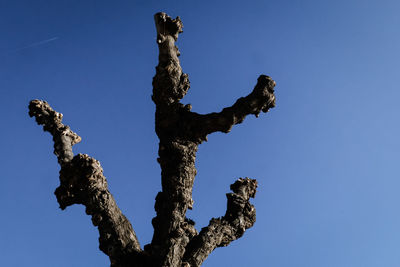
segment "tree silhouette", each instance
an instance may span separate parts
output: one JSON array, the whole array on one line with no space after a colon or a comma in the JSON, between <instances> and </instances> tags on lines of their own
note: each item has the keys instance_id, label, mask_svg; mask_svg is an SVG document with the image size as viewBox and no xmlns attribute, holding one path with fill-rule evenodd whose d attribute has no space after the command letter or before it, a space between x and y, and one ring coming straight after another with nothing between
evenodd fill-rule
<instances>
[{"instance_id":1,"label":"tree silhouette","mask_svg":"<svg viewBox=\"0 0 400 267\"><path fill-rule=\"evenodd\" d=\"M72 146L81 141L80 137L67 126L62 123L62 114L54 111L46 101L32 100L29 105L29 115L36 118L37 123L53 136L55 154L60 165L60 186L56 189L55 194L61 210L73 204L83 204L86 208L86 213L92 217L93 225L98 227L100 248L110 258L111 266L200 266L212 251L217 247L226 246L243 235L245 230L253 226L256 217L255 208L249 201L256 194L257 180L241 177L230 186L232 193L227 193L227 207L225 215L219 218L212 218L209 224L198 233L194 226L194 222L186 217L186 209L192 209L192 189L196 173L195 162L198 145L207 140L207 135L217 131L228 133L233 125L241 123L250 113L258 117L261 112L266 112L275 105L274 87L275 83L270 77L263 75L259 76L256 86L248 96L240 98L232 105L217 113L199 114L191 111L191 106L180 103L190 87L188 75L183 73L178 58L180 54L175 44L183 26L179 17L172 19L164 13L156 13L155 18L159 51L159 61L153 81L153 92L152 99L156 106L155 121L155 131L159 138L159 156L158 161L161 167L162 191L157 194L155 204L156 216L152 221L154 232L151 243L142 248L128 219L122 214L109 190L99 161L85 154L73 155Z\"/></svg>"}]
</instances>

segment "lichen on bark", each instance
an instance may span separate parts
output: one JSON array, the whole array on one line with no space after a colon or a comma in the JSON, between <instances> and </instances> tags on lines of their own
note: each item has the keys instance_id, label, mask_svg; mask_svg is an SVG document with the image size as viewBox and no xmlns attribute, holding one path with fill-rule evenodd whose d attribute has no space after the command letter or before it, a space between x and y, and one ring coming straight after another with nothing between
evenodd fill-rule
<instances>
[{"instance_id":1,"label":"lichen on bark","mask_svg":"<svg viewBox=\"0 0 400 267\"><path fill-rule=\"evenodd\" d=\"M158 162L161 168L161 180L162 190L157 194L155 202L156 215L152 221L154 232L151 243L142 248L129 221L122 213L108 189L106 180L99 162L85 154L73 155L72 146L81 141L80 137L67 126L62 123L62 114L53 110L47 102L40 100L32 100L29 105L29 115L35 117L38 124L53 136L54 150L61 168L60 173L60 186L56 189L55 194L62 210L73 204L85 204L87 214L92 216L92 223L98 227L100 248L110 258L111 266L161 266L165 267L178 266L200 266L215 248L227 245L234 240L241 237L248 228L252 227L256 220L255 207L248 201L256 195L257 180L246 178L240 178L230 186L233 193L227 193L227 209L224 216L211 219L210 223L198 233L194 225L194 221L186 217L187 210L193 208L192 190L196 173L195 162L198 146L207 139L207 135L217 131L228 133L235 124L242 123L246 116L252 114L258 117L261 112L267 112L275 106L274 81L266 75L260 75L254 89L248 96L240 98L232 105L219 112L200 114L191 111L191 106L180 103L190 87L188 75L183 73L179 60L180 53L175 43L182 32L183 24L179 17L173 19L163 12L154 15L157 33L157 42L159 49L159 61L153 81L153 90L152 99L156 106L155 119L155 130L159 140Z\"/></svg>"}]
</instances>

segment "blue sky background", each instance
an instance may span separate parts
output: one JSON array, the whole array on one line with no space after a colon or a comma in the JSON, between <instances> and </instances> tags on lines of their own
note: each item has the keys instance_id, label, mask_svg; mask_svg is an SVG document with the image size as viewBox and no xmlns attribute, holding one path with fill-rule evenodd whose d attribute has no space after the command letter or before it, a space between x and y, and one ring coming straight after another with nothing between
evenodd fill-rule
<instances>
[{"instance_id":1,"label":"blue sky background","mask_svg":"<svg viewBox=\"0 0 400 267\"><path fill-rule=\"evenodd\" d=\"M109 266L108 258L98 250L98 233L81 206L72 206L61 212L53 193L58 184L58 167L50 134L43 132L28 115L27 105L30 99L45 99L58 111L64 114L64 121L84 139L75 148L75 153L87 153L101 162L111 190L123 212L130 219L142 245L151 241L154 198L160 189L160 168L156 161L158 140L154 132L154 105L150 99L158 53L153 15L160 10L182 18L185 29L178 42L183 70L189 74L192 88L182 102L192 104L194 111L204 113L220 110L251 91L259 74L269 74L276 82L277 107L259 118L249 117L228 134L215 133L199 148L197 164L198 173L194 188L194 210L188 212L199 230L213 217L224 215L229 186L236 178L246 176L259 179L259 189L254 203L257 210L257 222L243 237L226 248L215 249L203 266L346 267L400 267L400 163L399 91L400 63L400 1L340 1L156 1L0 0L0 32L1 148L0 200L2 212L0 223L0 248L3 266Z\"/></svg>"}]
</instances>

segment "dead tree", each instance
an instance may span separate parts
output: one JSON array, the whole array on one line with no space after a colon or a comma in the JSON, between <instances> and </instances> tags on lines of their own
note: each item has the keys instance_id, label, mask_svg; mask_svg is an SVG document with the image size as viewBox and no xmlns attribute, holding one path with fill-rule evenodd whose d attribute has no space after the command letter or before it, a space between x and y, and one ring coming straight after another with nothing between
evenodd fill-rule
<instances>
[{"instance_id":1,"label":"dead tree","mask_svg":"<svg viewBox=\"0 0 400 267\"><path fill-rule=\"evenodd\" d=\"M111 266L175 266L200 266L210 253L217 247L226 246L243 235L246 229L252 227L256 218L255 208L249 201L256 193L257 181L249 178L240 178L230 186L232 193L227 193L227 208L224 216L211 219L208 225L198 233L194 226L194 222L186 217L186 210L192 208L192 189L196 173L195 158L199 144L207 140L207 135L217 131L228 133L233 125L241 123L248 114L258 116L261 111L266 112L275 105L274 87L275 83L269 76L260 75L254 89L248 96L240 98L232 105L217 113L199 114L191 111L191 106L180 103L190 87L188 75L183 73L179 61L179 52L175 44L183 26L179 17L172 19L164 13L156 13L155 18L159 51L159 61L153 81L153 90L152 99L156 106L155 119L155 131L159 138L158 161L161 167L162 191L157 194L155 201L156 216L152 221L154 233L151 243L141 247L137 237L128 219L122 214L109 190L99 161L85 154L73 155L72 146L81 141L80 137L67 126L62 123L62 114L53 110L47 102L40 100L32 100L29 105L29 115L35 117L38 124L53 136L55 154L61 167L60 174L60 186L54 191L61 210L73 204L83 204L86 208L86 213L91 216L93 225L98 227L100 248L110 258Z\"/></svg>"}]
</instances>

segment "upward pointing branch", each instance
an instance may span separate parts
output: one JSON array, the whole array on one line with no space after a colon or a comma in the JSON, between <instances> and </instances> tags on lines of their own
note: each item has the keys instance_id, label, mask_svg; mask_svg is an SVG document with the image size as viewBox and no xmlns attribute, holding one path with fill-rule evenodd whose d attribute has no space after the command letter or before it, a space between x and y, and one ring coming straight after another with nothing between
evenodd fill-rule
<instances>
[{"instance_id":1,"label":"upward pointing branch","mask_svg":"<svg viewBox=\"0 0 400 267\"><path fill-rule=\"evenodd\" d=\"M162 185L162 191L157 194L155 208L157 215L153 220L154 232L152 243L146 247L159 266L178 266L189 263L195 266L199 266L215 247L226 245L242 235L244 230L252 226L255 220L255 210L248 202L249 197L254 197L256 185L255 180L239 180L233 185L244 184L238 192L234 185L234 193L229 195L227 214L220 219L216 219L198 235L193 226L193 222L185 217L187 209L192 208L192 189L196 173L195 164L195 158L198 146L202 141L206 140L208 134L218 131L229 132L233 125L241 123L249 113L258 116L260 112L266 112L275 105L274 87L275 83L271 78L265 75L260 76L254 89L248 96L240 98L230 107L225 108L221 112L202 115L191 111L191 105L184 105L179 102L185 95L190 87L188 76L183 72L178 58L180 54L175 44L183 26L179 17L173 19L164 13L158 13L154 15L157 33L157 42L159 49L159 62L156 68L156 74L153 79L153 92L152 99L156 105L155 124L156 132L160 140L158 161L161 167ZM254 193L242 195L244 188L251 188ZM252 208L248 213L247 208Z\"/></svg>"},{"instance_id":2,"label":"upward pointing branch","mask_svg":"<svg viewBox=\"0 0 400 267\"><path fill-rule=\"evenodd\" d=\"M227 200L228 198L226 214L220 218L212 218L208 226L203 228L199 234L191 240L186 249L184 260L189 263L191 267L196 267L201 265L208 256L215 248L229 245L233 241L241 237L248 228L252 227L255 222L256 216L255 208L248 200L255 197L257 185L257 180L246 178L245 179L241 178L231 185L231 189L234 193L227 193Z\"/></svg>"},{"instance_id":3,"label":"upward pointing branch","mask_svg":"<svg viewBox=\"0 0 400 267\"><path fill-rule=\"evenodd\" d=\"M63 115L53 110L47 102L38 100L32 100L29 105L29 115L36 118L36 122L40 125L43 125L43 130L49 132L53 136L54 146L54 153L57 157L59 164L62 165L71 161L73 157L72 146L77 143L81 142L81 137L79 136L69 128L69 126L62 124L62 119Z\"/></svg>"},{"instance_id":4,"label":"upward pointing branch","mask_svg":"<svg viewBox=\"0 0 400 267\"><path fill-rule=\"evenodd\" d=\"M157 33L157 41L159 49L159 63L156 69L156 75L153 80L153 94L152 98L156 105L168 105L172 103L175 103L182 99L189 89L190 85L187 75L182 73L182 69L178 58L180 54L178 49L175 45L179 35L182 31L183 25L179 17L172 19L166 14L161 12L154 15Z\"/></svg>"},{"instance_id":5,"label":"upward pointing branch","mask_svg":"<svg viewBox=\"0 0 400 267\"><path fill-rule=\"evenodd\" d=\"M84 154L73 155L72 146L82 139L66 125L62 124L62 114L53 110L47 102L39 100L32 100L29 105L29 115L35 117L38 124L43 126L44 131L48 131L53 136L54 144L54 153L56 154L61 167L60 174L60 186L56 189L55 194L61 209L74 204L82 204L86 206L86 213L92 216L92 224L98 227L100 236L99 241L101 250L110 257L111 265L119 265L124 262L126 258L139 257L141 251L139 243L135 233L129 221L122 213L108 189L107 182L102 169L98 161Z\"/></svg>"}]
</instances>

